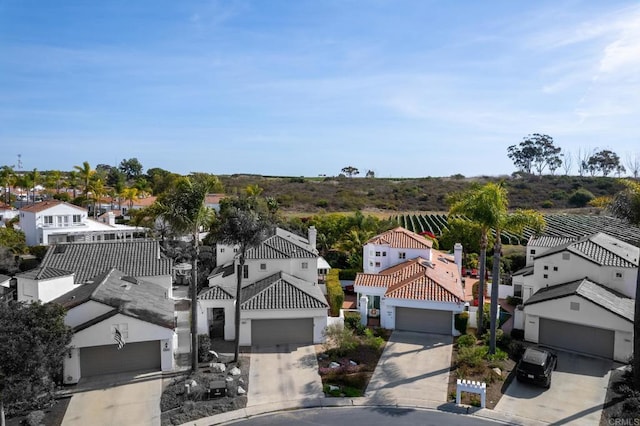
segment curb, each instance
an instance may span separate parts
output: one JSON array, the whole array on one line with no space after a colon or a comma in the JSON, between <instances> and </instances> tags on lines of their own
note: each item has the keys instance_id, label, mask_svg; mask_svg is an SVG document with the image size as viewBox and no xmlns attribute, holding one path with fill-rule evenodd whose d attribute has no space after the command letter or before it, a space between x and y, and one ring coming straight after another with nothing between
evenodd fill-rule
<instances>
[{"instance_id":1,"label":"curb","mask_svg":"<svg viewBox=\"0 0 640 426\"><path fill-rule=\"evenodd\" d=\"M374 397L340 398L329 397L277 402L262 404L199 419L186 423L180 426L208 426L225 424L241 420L245 420L255 416L271 414L279 412L315 408L366 407L382 407L415 409L447 412L460 415L470 415L504 424L523 426L538 426L547 425L547 423L514 415L469 406L459 406L454 403L412 399L383 399Z\"/></svg>"}]
</instances>

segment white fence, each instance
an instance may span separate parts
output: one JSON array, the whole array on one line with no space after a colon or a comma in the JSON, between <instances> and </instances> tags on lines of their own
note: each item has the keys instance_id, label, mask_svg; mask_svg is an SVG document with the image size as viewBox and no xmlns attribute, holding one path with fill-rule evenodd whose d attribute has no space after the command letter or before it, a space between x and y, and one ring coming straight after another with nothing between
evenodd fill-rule
<instances>
[{"instance_id":1,"label":"white fence","mask_svg":"<svg viewBox=\"0 0 640 426\"><path fill-rule=\"evenodd\" d=\"M461 404L461 393L464 392L479 394L481 399L481 408L486 408L486 383L482 382L478 382L474 381L457 379L456 396L456 404L459 405Z\"/></svg>"},{"instance_id":2,"label":"white fence","mask_svg":"<svg viewBox=\"0 0 640 426\"><path fill-rule=\"evenodd\" d=\"M514 329L523 330L524 328L524 316L525 318L524 312L522 309L516 308L514 311L513 323L513 327Z\"/></svg>"},{"instance_id":3,"label":"white fence","mask_svg":"<svg viewBox=\"0 0 640 426\"><path fill-rule=\"evenodd\" d=\"M499 285L499 299L505 299L508 297L513 297L514 286L512 285ZM488 295L491 295L492 283L488 283L487 285L488 289Z\"/></svg>"},{"instance_id":4,"label":"white fence","mask_svg":"<svg viewBox=\"0 0 640 426\"><path fill-rule=\"evenodd\" d=\"M478 307L476 306L469 306L469 314L468 327L473 328L477 328L477 315ZM497 318L499 318L500 310L501 309L499 305L497 307Z\"/></svg>"}]
</instances>

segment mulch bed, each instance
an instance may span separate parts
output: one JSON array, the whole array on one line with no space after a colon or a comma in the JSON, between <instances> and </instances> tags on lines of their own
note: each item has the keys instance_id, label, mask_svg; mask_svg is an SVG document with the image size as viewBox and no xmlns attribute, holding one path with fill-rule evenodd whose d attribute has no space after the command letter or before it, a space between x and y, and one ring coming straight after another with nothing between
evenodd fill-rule
<instances>
[{"instance_id":1,"label":"mulch bed","mask_svg":"<svg viewBox=\"0 0 640 426\"><path fill-rule=\"evenodd\" d=\"M59 426L61 425L71 398L70 396L62 398L56 399L55 404L51 407L41 411L45 414L42 425L46 426ZM26 420L28 416L24 415L25 416L19 416L6 419L6 426L19 426L28 424Z\"/></svg>"},{"instance_id":2,"label":"mulch bed","mask_svg":"<svg viewBox=\"0 0 640 426\"><path fill-rule=\"evenodd\" d=\"M631 412L630 408L625 408L624 405L628 398L622 391L622 387L626 386L631 387L630 377L627 376L629 367L611 370L611 372L601 418L600 423L601 426L608 426L616 424L637 424L640 413L640 406L636 412ZM636 406L639 404L633 404Z\"/></svg>"},{"instance_id":3,"label":"mulch bed","mask_svg":"<svg viewBox=\"0 0 640 426\"><path fill-rule=\"evenodd\" d=\"M486 408L494 409L497 404L511 382L514 379L515 373L516 362L511 359L501 361L502 365L501 369L502 373L501 377L497 378L490 367L488 366L489 362L485 360L485 367L477 371L467 374L463 377L458 377L457 368L457 358L458 352L457 345L454 344L452 354L450 374L447 394L450 402L455 402L456 392L456 382L458 378L463 379L484 382L487 384L486 400ZM479 395L463 392L461 396L461 400L462 404L479 406L480 399Z\"/></svg>"}]
</instances>

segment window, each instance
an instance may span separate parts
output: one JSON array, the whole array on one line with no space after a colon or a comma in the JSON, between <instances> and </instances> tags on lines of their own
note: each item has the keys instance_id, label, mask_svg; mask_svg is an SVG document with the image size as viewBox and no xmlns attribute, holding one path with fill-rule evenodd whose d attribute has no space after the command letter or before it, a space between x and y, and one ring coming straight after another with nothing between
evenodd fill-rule
<instances>
[{"instance_id":1,"label":"window","mask_svg":"<svg viewBox=\"0 0 640 426\"><path fill-rule=\"evenodd\" d=\"M369 266L372 267L373 266L373 262L371 261L369 261Z\"/></svg>"},{"instance_id":2,"label":"window","mask_svg":"<svg viewBox=\"0 0 640 426\"><path fill-rule=\"evenodd\" d=\"M44 224L47 225L53 225L53 216L44 216Z\"/></svg>"},{"instance_id":3,"label":"window","mask_svg":"<svg viewBox=\"0 0 640 426\"><path fill-rule=\"evenodd\" d=\"M577 311L581 310L580 309L580 304L577 302L571 302L570 305L570 310Z\"/></svg>"},{"instance_id":4,"label":"window","mask_svg":"<svg viewBox=\"0 0 640 426\"><path fill-rule=\"evenodd\" d=\"M376 257L380 257L381 256L381 252L380 251L376 251L375 254Z\"/></svg>"},{"instance_id":5,"label":"window","mask_svg":"<svg viewBox=\"0 0 640 426\"><path fill-rule=\"evenodd\" d=\"M236 247L234 247L234 253L237 253L238 252L238 248Z\"/></svg>"},{"instance_id":6,"label":"window","mask_svg":"<svg viewBox=\"0 0 640 426\"><path fill-rule=\"evenodd\" d=\"M301 268L306 270L307 268L308 270L308 262L302 262L301 267Z\"/></svg>"},{"instance_id":7,"label":"window","mask_svg":"<svg viewBox=\"0 0 640 426\"><path fill-rule=\"evenodd\" d=\"M531 255L535 255L536 254L536 250L535 249L531 249L530 252Z\"/></svg>"},{"instance_id":8,"label":"window","mask_svg":"<svg viewBox=\"0 0 640 426\"><path fill-rule=\"evenodd\" d=\"M399 252L399 259L406 259L406 252Z\"/></svg>"},{"instance_id":9,"label":"window","mask_svg":"<svg viewBox=\"0 0 640 426\"><path fill-rule=\"evenodd\" d=\"M544 265L544 268L542 269L547 270L549 269L548 265Z\"/></svg>"},{"instance_id":10,"label":"window","mask_svg":"<svg viewBox=\"0 0 640 426\"><path fill-rule=\"evenodd\" d=\"M249 277L249 270L248 265L244 265L243 272L243 277L244 279L248 279Z\"/></svg>"},{"instance_id":11,"label":"window","mask_svg":"<svg viewBox=\"0 0 640 426\"><path fill-rule=\"evenodd\" d=\"M623 272L619 271L616 271L615 274L615 278L618 279L622 279L623 277Z\"/></svg>"},{"instance_id":12,"label":"window","mask_svg":"<svg viewBox=\"0 0 640 426\"><path fill-rule=\"evenodd\" d=\"M543 277L544 279L548 279L548 274L544 274Z\"/></svg>"},{"instance_id":13,"label":"window","mask_svg":"<svg viewBox=\"0 0 640 426\"><path fill-rule=\"evenodd\" d=\"M224 253L225 252L225 248L220 248L220 253Z\"/></svg>"},{"instance_id":14,"label":"window","mask_svg":"<svg viewBox=\"0 0 640 426\"><path fill-rule=\"evenodd\" d=\"M386 257L387 253L385 250L383 253L382 251L382 256L385 257Z\"/></svg>"},{"instance_id":15,"label":"window","mask_svg":"<svg viewBox=\"0 0 640 426\"><path fill-rule=\"evenodd\" d=\"M77 214L72 216L72 222L73 224L77 224L81 223L81 215Z\"/></svg>"},{"instance_id":16,"label":"window","mask_svg":"<svg viewBox=\"0 0 640 426\"><path fill-rule=\"evenodd\" d=\"M379 262L375 262L375 267L380 267L381 265L381 263Z\"/></svg>"},{"instance_id":17,"label":"window","mask_svg":"<svg viewBox=\"0 0 640 426\"><path fill-rule=\"evenodd\" d=\"M267 269L267 267L266 263L261 263L260 266L260 270L264 270L263 271Z\"/></svg>"},{"instance_id":18,"label":"window","mask_svg":"<svg viewBox=\"0 0 640 426\"><path fill-rule=\"evenodd\" d=\"M514 297L522 297L522 285L520 284L515 284L514 287Z\"/></svg>"},{"instance_id":19,"label":"window","mask_svg":"<svg viewBox=\"0 0 640 426\"><path fill-rule=\"evenodd\" d=\"M553 269L553 271L558 271L558 267L556 266L554 266Z\"/></svg>"},{"instance_id":20,"label":"window","mask_svg":"<svg viewBox=\"0 0 640 426\"><path fill-rule=\"evenodd\" d=\"M562 259L565 260L570 260L570 253L562 253Z\"/></svg>"}]
</instances>

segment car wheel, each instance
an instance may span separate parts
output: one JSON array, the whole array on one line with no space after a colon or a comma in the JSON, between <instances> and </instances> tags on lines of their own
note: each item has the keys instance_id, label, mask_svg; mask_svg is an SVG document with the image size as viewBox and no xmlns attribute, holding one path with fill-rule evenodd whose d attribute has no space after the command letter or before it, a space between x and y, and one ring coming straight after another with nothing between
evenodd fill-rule
<instances>
[{"instance_id":1,"label":"car wheel","mask_svg":"<svg viewBox=\"0 0 640 426\"><path fill-rule=\"evenodd\" d=\"M551 385L551 377L550 375L545 386L545 388L549 389Z\"/></svg>"}]
</instances>

